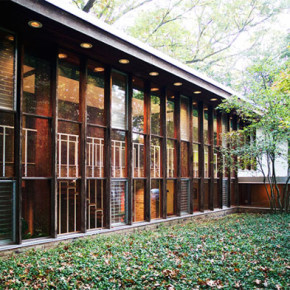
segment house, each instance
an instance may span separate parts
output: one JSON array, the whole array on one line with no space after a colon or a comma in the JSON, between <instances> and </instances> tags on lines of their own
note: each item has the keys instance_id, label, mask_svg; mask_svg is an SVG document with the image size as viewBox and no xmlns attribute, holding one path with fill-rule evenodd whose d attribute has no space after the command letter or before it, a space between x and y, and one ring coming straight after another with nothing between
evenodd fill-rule
<instances>
[{"instance_id":1,"label":"house","mask_svg":"<svg viewBox=\"0 0 290 290\"><path fill-rule=\"evenodd\" d=\"M220 133L237 129L239 123L236 116L220 114L215 109L222 99L230 97L233 93L230 89L208 78L134 39L128 37L82 12L63 6L55 0L9 0L0 3L0 250L25 243L32 240L38 243L77 233L90 234L113 228L175 217L192 215L193 213L236 205L240 203L237 174L226 171L223 175L218 172L218 146L222 145Z\"/></svg>"}]
</instances>

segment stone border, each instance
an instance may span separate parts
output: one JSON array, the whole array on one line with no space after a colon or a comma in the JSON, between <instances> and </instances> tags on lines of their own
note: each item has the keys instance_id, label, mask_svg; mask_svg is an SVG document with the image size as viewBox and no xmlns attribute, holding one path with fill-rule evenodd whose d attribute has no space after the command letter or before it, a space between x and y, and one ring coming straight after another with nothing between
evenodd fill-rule
<instances>
[{"instance_id":1,"label":"stone border","mask_svg":"<svg viewBox=\"0 0 290 290\"><path fill-rule=\"evenodd\" d=\"M30 240L29 241L25 241L20 245L7 245L0 247L0 257L7 257L22 253L34 249L39 249L43 250L57 247L60 243L65 244L72 242L77 239L81 238L85 238L101 234L127 234L140 231L147 230L152 230L156 229L161 225L172 225L191 222L193 220L199 220L206 219L219 218L230 214L239 213L269 213L270 209L266 208L252 207L232 207L230 208L216 209L213 211L207 210L203 212L196 212L191 215L185 215L178 217L172 217L165 219L152 220L151 222L144 222L138 223L131 225L127 225L114 228L110 229L106 229L91 231L86 232L88 233L80 233L65 235L61 235L55 239L51 238Z\"/></svg>"}]
</instances>

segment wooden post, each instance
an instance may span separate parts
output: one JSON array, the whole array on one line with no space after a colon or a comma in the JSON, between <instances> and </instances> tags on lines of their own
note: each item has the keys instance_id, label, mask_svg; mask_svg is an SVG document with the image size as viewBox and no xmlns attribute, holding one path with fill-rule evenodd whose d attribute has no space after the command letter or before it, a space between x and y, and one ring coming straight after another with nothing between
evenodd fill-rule
<instances>
[{"instance_id":1,"label":"wooden post","mask_svg":"<svg viewBox=\"0 0 290 290\"><path fill-rule=\"evenodd\" d=\"M208 197L209 204L209 208L210 210L214 210L214 168L213 159L214 154L213 149L214 144L213 119L213 110L212 106L209 106L208 109L208 120L209 140L209 144L210 142L209 151L209 174L210 178L209 183L209 199Z\"/></svg>"},{"instance_id":2,"label":"wooden post","mask_svg":"<svg viewBox=\"0 0 290 290\"><path fill-rule=\"evenodd\" d=\"M150 154L151 136L151 110L150 89L150 83L148 80L144 85L144 92L145 114L144 118L145 122L145 174L146 178L145 193L145 220L149 222L151 221L151 175L150 164L151 158Z\"/></svg>"},{"instance_id":3,"label":"wooden post","mask_svg":"<svg viewBox=\"0 0 290 290\"><path fill-rule=\"evenodd\" d=\"M23 69L24 49L21 35L17 40L17 71L16 94L16 105L15 124L14 137L15 141L14 146L15 170L16 184L16 203L15 213L16 222L15 237L15 241L18 245L22 243L22 110L23 88Z\"/></svg>"},{"instance_id":4,"label":"wooden post","mask_svg":"<svg viewBox=\"0 0 290 290\"><path fill-rule=\"evenodd\" d=\"M58 57L57 59L58 52L58 48L55 48L54 54L52 56L51 67L52 65L51 78L51 89L52 111L52 140L52 164L51 199L51 234L52 238L57 238L57 210L58 206L57 201L57 192L58 188L57 179L57 131L58 131L57 127L58 111L57 92L57 88L58 80L57 76L58 64Z\"/></svg>"},{"instance_id":5,"label":"wooden post","mask_svg":"<svg viewBox=\"0 0 290 290\"><path fill-rule=\"evenodd\" d=\"M132 84L132 75L129 75L128 78L128 128L127 149L127 153L128 159L127 157L128 162L127 166L128 182L128 224L132 226L133 220L133 216L132 212L133 208L133 151L132 144L133 140L132 131L132 97L133 93Z\"/></svg>"},{"instance_id":6,"label":"wooden post","mask_svg":"<svg viewBox=\"0 0 290 290\"><path fill-rule=\"evenodd\" d=\"M87 193L86 170L86 166L87 162L86 157L86 147L87 125L86 101L87 79L87 58L81 59L80 72L80 91L79 89L80 97L80 103L81 109L80 107L81 130L80 147L81 153L80 151L81 169L81 191L80 195L81 199L80 201L81 207L81 232L85 233L87 230Z\"/></svg>"},{"instance_id":7,"label":"wooden post","mask_svg":"<svg viewBox=\"0 0 290 290\"><path fill-rule=\"evenodd\" d=\"M199 190L199 209L202 213L204 210L204 132L203 128L204 128L203 124L204 120L203 103L201 100L199 103L198 101L198 114L199 134L199 139L200 143L199 152L199 175L200 179Z\"/></svg>"},{"instance_id":8,"label":"wooden post","mask_svg":"<svg viewBox=\"0 0 290 290\"><path fill-rule=\"evenodd\" d=\"M166 184L167 178L167 140L166 119L166 101L167 103L166 87L163 87L161 91L160 99L161 103L161 130L163 138L162 139L162 174L163 172L162 179L162 216L165 220L167 217L167 182Z\"/></svg>"},{"instance_id":9,"label":"wooden post","mask_svg":"<svg viewBox=\"0 0 290 290\"><path fill-rule=\"evenodd\" d=\"M177 216L181 216L181 132L180 128L181 124L181 115L180 117L181 109L181 98L179 93L177 93L176 95L175 93L176 103L176 138L177 136L176 151L177 176L176 191L176 212Z\"/></svg>"},{"instance_id":10,"label":"wooden post","mask_svg":"<svg viewBox=\"0 0 290 290\"><path fill-rule=\"evenodd\" d=\"M104 226L109 229L111 228L111 130L112 132L111 123L111 85L112 81L111 76L111 67L107 67L105 70L105 85L104 89L105 101L105 106L106 126L104 142L105 154L104 170L106 179L105 189L104 202Z\"/></svg>"}]
</instances>

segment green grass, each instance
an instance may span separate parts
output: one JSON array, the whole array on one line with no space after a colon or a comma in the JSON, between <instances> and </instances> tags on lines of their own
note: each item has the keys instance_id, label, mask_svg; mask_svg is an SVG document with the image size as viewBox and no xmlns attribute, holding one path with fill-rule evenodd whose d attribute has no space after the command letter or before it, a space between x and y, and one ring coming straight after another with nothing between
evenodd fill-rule
<instances>
[{"instance_id":1,"label":"green grass","mask_svg":"<svg viewBox=\"0 0 290 290\"><path fill-rule=\"evenodd\" d=\"M227 289L238 288L242 289L264 288L273 289L290 288L289 242L289 215L264 215L236 214L222 218L213 220L199 221L167 227L163 226L154 231L144 231L127 235L98 236L88 239L80 239L68 244L47 251L35 250L6 259L0 260L0 287L14 288L29 287L66 289L69 288L95 288L104 289L127 288L167 289L220 288Z\"/></svg>"}]
</instances>

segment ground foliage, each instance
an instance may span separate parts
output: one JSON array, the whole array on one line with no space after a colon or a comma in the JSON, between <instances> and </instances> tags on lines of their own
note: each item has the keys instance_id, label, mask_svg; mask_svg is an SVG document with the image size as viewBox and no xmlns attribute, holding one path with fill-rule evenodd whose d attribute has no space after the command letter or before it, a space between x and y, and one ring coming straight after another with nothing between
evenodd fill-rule
<instances>
[{"instance_id":1,"label":"ground foliage","mask_svg":"<svg viewBox=\"0 0 290 290\"><path fill-rule=\"evenodd\" d=\"M76 288L88 288L111 289L122 288L155 289L220 288L229 289L235 288L244 289L262 288L275 289L285 289L290 287L289 262L289 228L290 216L286 214L266 215L237 214L214 220L199 221L167 227L163 226L154 231L144 231L127 235L120 235L100 236L78 240L47 251L35 250L6 259L0 260L0 288L55 288L59 289Z\"/></svg>"}]
</instances>

